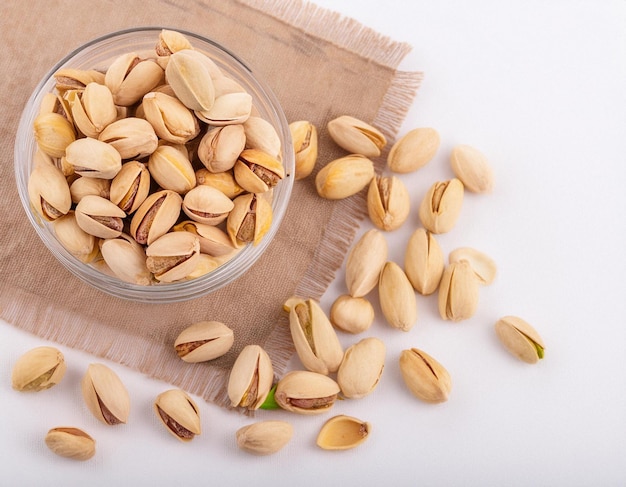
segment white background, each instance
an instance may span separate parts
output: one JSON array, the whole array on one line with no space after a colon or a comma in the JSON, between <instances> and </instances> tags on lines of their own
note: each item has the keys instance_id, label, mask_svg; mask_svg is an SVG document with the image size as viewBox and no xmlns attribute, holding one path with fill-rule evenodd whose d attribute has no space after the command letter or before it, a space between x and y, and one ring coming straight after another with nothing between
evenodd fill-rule
<instances>
[{"instance_id":1,"label":"white background","mask_svg":"<svg viewBox=\"0 0 626 487\"><path fill-rule=\"evenodd\" d=\"M295 437L281 452L269 457L254 457L236 449L234 431L251 420L200 401L203 433L189 444L182 444L166 433L152 412L153 397L170 386L111 363L132 393L132 410L129 424L110 428L95 421L82 402L79 383L86 366L98 358L60 346L70 367L61 385L38 394L23 394L10 389L11 366L24 351L46 342L0 323L0 485L43 485L353 485L626 486L626 300L624 296L626 232L624 191L626 142L626 2L617 0L487 1L320 0L316 3L342 12L395 39L415 47L400 67L425 72L425 78L400 134L418 126L432 126L441 133L442 145L436 158L418 173L401 177L411 190L414 210L431 182L452 177L447 155L454 144L467 143L479 148L491 160L497 180L491 195L467 195L458 227L438 240L446 253L459 246L473 246L491 255L498 264L498 275L493 285L481 289L480 306L475 318L455 324L438 319L435 300L418 296L420 318L408 334L391 329L379 318L363 336L340 335L346 346L365 336L379 336L387 345L387 365L378 389L365 399L339 402L333 412L353 415L373 424L370 439L355 450L329 453L315 447L315 436L327 416L307 417L281 412L260 412L258 419L280 418L293 422ZM401 349L421 347L445 365L454 379L450 400L443 405L427 405L406 391L396 363ZM546 359L535 366L518 362L503 350L492 331L496 319L507 314L520 315L536 327L546 342ZM54 456L42 443L47 429L61 424L82 427L97 439L97 455L84 464ZM392 259L401 263L406 241L418 222L415 210L403 228L387 235ZM345 291L343 268L321 302L327 311L334 298ZM380 315L375 292L370 296Z\"/></svg>"}]
</instances>

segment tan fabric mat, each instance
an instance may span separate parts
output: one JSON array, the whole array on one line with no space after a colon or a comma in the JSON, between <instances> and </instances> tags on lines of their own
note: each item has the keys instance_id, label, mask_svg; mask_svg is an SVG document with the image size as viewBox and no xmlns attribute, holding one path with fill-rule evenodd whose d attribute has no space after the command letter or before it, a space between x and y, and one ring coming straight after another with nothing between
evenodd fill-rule
<instances>
[{"instance_id":1,"label":"tan fabric mat","mask_svg":"<svg viewBox=\"0 0 626 487\"><path fill-rule=\"evenodd\" d=\"M291 0L260 1L158 0L151 2L128 0L25 2L10 0L0 6L0 40L3 50L0 132L0 224L0 317L16 326L47 339L119 362L224 406L228 404L225 389L229 368L243 346L254 342L263 346L272 359L277 377L282 375L293 352L282 302L293 294L320 299L340 265L364 214L364 194L339 202L323 201L315 192L313 177L295 183L291 204L278 235L258 262L244 277L208 296L183 303L151 305L117 299L91 288L65 270L42 244L27 219L18 198L13 169L13 145L21 111L38 81L57 61L84 42L119 29L140 26L163 26L188 30L210 37L236 53L270 86L280 100L289 121L308 119L320 129L321 146L316 172L324 163L345 154L330 141L324 127L331 118L348 113L378 126L392 142L418 88L421 74L395 70L411 46L395 42L351 20L308 3ZM192 323L206 319L222 321L235 330L235 344L227 355L210 363L190 365L179 360L172 347L177 333Z\"/></svg>"}]
</instances>

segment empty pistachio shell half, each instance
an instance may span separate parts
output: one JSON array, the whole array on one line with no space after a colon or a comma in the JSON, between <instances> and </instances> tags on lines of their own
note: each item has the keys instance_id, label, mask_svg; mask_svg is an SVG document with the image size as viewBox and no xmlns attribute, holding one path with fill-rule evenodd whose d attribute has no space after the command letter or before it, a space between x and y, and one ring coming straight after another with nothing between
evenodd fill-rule
<instances>
[{"instance_id":1,"label":"empty pistachio shell half","mask_svg":"<svg viewBox=\"0 0 626 487\"><path fill-rule=\"evenodd\" d=\"M444 320L461 321L472 317L475 313L478 306L479 296L479 281L469 262L466 261L452 262L444 271L439 287L438 302L438 307L440 315Z\"/></svg>"},{"instance_id":2,"label":"empty pistachio shell half","mask_svg":"<svg viewBox=\"0 0 626 487\"><path fill-rule=\"evenodd\" d=\"M227 387L227 393L233 407L243 407L251 410L258 409L265 400L270 391L273 381L273 367L270 358L263 348L258 345L247 345L241 351L234 363L231 370Z\"/></svg>"},{"instance_id":3,"label":"empty pistachio shell half","mask_svg":"<svg viewBox=\"0 0 626 487\"><path fill-rule=\"evenodd\" d=\"M289 124L295 155L295 179L298 180L305 178L312 172L318 157L318 136L316 126L307 121L297 121Z\"/></svg>"},{"instance_id":4,"label":"empty pistachio shell half","mask_svg":"<svg viewBox=\"0 0 626 487\"><path fill-rule=\"evenodd\" d=\"M370 219L375 226L386 231L392 231L398 229L406 220L410 211L410 197L407 189L403 182L395 176L387 177L381 176L377 176L372 179L368 190L367 201L367 208Z\"/></svg>"},{"instance_id":5,"label":"empty pistachio shell half","mask_svg":"<svg viewBox=\"0 0 626 487\"><path fill-rule=\"evenodd\" d=\"M342 362L337 373L337 381L344 397L355 399L363 397L371 393L375 389L378 384L384 368L385 356L386 349L384 344L380 339L373 337L369 337L361 340L355 344L351 345L346 351Z\"/></svg>"},{"instance_id":6,"label":"empty pistachio shell half","mask_svg":"<svg viewBox=\"0 0 626 487\"><path fill-rule=\"evenodd\" d=\"M157 416L166 428L168 432L178 439L184 442L190 441L197 435L201 435L201 426L199 410L196 404L188 394L179 389L171 389L158 395L154 403L154 409Z\"/></svg>"},{"instance_id":7,"label":"empty pistachio shell half","mask_svg":"<svg viewBox=\"0 0 626 487\"><path fill-rule=\"evenodd\" d=\"M541 337L538 333L531 325L521 318L513 316L506 316L497 321L495 328L498 337L507 350L514 356L523 361L531 364L535 363L544 358L545 345Z\"/></svg>"},{"instance_id":8,"label":"empty pistachio shell half","mask_svg":"<svg viewBox=\"0 0 626 487\"><path fill-rule=\"evenodd\" d=\"M450 159L453 172L463 183L465 188L470 191L477 193L484 193L492 191L494 183L493 171L486 157L478 150L468 145L459 145L453 148Z\"/></svg>"},{"instance_id":9,"label":"empty pistachio shell half","mask_svg":"<svg viewBox=\"0 0 626 487\"><path fill-rule=\"evenodd\" d=\"M229 328L223 323L216 321L203 321L194 324L186 328L179 334L174 343L174 347L177 354L183 361L191 363L201 362L211 360L224 355L232 346L234 342L234 337L233 330Z\"/></svg>"},{"instance_id":10,"label":"empty pistachio shell half","mask_svg":"<svg viewBox=\"0 0 626 487\"><path fill-rule=\"evenodd\" d=\"M404 261L404 270L409 280L416 291L423 295L430 295L436 291L444 271L445 263L443 252L434 235L430 232L422 228L419 228L411 234L406 247Z\"/></svg>"},{"instance_id":11,"label":"empty pistachio shell half","mask_svg":"<svg viewBox=\"0 0 626 487\"><path fill-rule=\"evenodd\" d=\"M351 116L344 115L336 118L327 123L327 128L328 132L332 139L341 147L347 151L354 154L360 154L367 157L378 157L386 144L386 138L380 131L371 125Z\"/></svg>"},{"instance_id":12,"label":"empty pistachio shell half","mask_svg":"<svg viewBox=\"0 0 626 487\"><path fill-rule=\"evenodd\" d=\"M333 326L342 331L353 334L357 334L369 329L373 322L375 317L374 309L371 303L366 299L362 297L353 297L346 294L338 297L333 303L330 310L330 320Z\"/></svg>"},{"instance_id":13,"label":"empty pistachio shell half","mask_svg":"<svg viewBox=\"0 0 626 487\"><path fill-rule=\"evenodd\" d=\"M394 328L404 331L409 331L414 325L417 320L417 302L415 292L405 273L399 265L389 260L384 266L380 273L379 286L379 297L381 309L388 324Z\"/></svg>"},{"instance_id":14,"label":"empty pistachio shell half","mask_svg":"<svg viewBox=\"0 0 626 487\"><path fill-rule=\"evenodd\" d=\"M445 233L451 230L456 223L460 215L462 206L464 192L463 185L459 179L454 178L447 181L437 182L432 185L424 197L419 208L419 218L426 229L436 234Z\"/></svg>"},{"instance_id":15,"label":"empty pistachio shell half","mask_svg":"<svg viewBox=\"0 0 626 487\"><path fill-rule=\"evenodd\" d=\"M488 285L492 283L495 278L497 270L495 262L486 254L470 247L463 247L453 250L449 255L449 263L456 262L467 261L470 265L481 284Z\"/></svg>"},{"instance_id":16,"label":"empty pistachio shell half","mask_svg":"<svg viewBox=\"0 0 626 487\"><path fill-rule=\"evenodd\" d=\"M410 131L395 142L388 155L387 162L389 169L397 173L407 173L415 171L426 165L435 155L440 145L440 137L438 132L432 128L417 128Z\"/></svg>"},{"instance_id":17,"label":"empty pistachio shell half","mask_svg":"<svg viewBox=\"0 0 626 487\"><path fill-rule=\"evenodd\" d=\"M388 252L388 246L384 235L379 231L375 229L370 229L362 235L349 252L346 263L346 284L350 295L354 297L361 297L366 295L378 284L380 273L387 260Z\"/></svg>"},{"instance_id":18,"label":"empty pistachio shell half","mask_svg":"<svg viewBox=\"0 0 626 487\"><path fill-rule=\"evenodd\" d=\"M345 450L353 448L364 442L369 436L371 429L371 425L354 417L343 415L339 415L331 418L324 423L317 437L316 444L321 448L327 450Z\"/></svg>"},{"instance_id":19,"label":"empty pistachio shell half","mask_svg":"<svg viewBox=\"0 0 626 487\"><path fill-rule=\"evenodd\" d=\"M447 401L451 390L451 379L449 374L445 368L436 360L426 353L416 348L401 351L399 362L402 376L406 385L413 395L426 402L433 403L439 403Z\"/></svg>"},{"instance_id":20,"label":"empty pistachio shell half","mask_svg":"<svg viewBox=\"0 0 626 487\"><path fill-rule=\"evenodd\" d=\"M127 422L130 410L130 398L127 390L117 374L111 369L104 364L92 363L89 366L81 382L81 386L83 397L88 408L95 417L106 425L115 425Z\"/></svg>"},{"instance_id":21,"label":"empty pistachio shell half","mask_svg":"<svg viewBox=\"0 0 626 487\"><path fill-rule=\"evenodd\" d=\"M291 439L293 435L293 428L291 424L285 421L275 420L268 420L255 423L241 427L236 432L236 439L238 447L247 452L259 455L267 455L275 453L282 449Z\"/></svg>"},{"instance_id":22,"label":"empty pistachio shell half","mask_svg":"<svg viewBox=\"0 0 626 487\"><path fill-rule=\"evenodd\" d=\"M334 404L340 391L339 385L332 379L325 375L309 371L290 371L277 384L274 398L278 405L285 410L301 414L310 415L321 414L329 410Z\"/></svg>"},{"instance_id":23,"label":"empty pistachio shell half","mask_svg":"<svg viewBox=\"0 0 626 487\"><path fill-rule=\"evenodd\" d=\"M51 387L59 383L63 377L66 371L66 365L63 354L59 350L54 347L42 346L30 350L21 356L14 365L12 371L12 387L19 391L40 391Z\"/></svg>"},{"instance_id":24,"label":"empty pistachio shell half","mask_svg":"<svg viewBox=\"0 0 626 487\"><path fill-rule=\"evenodd\" d=\"M82 430L74 427L56 427L49 430L45 438L45 443L51 451L60 456L76 460L83 461L90 459L95 455L95 441L92 437Z\"/></svg>"},{"instance_id":25,"label":"empty pistachio shell half","mask_svg":"<svg viewBox=\"0 0 626 487\"><path fill-rule=\"evenodd\" d=\"M374 166L372 161L366 157L358 154L353 154L333 160L327 164L317 173L315 181L317 191L319 195L324 198L334 200L347 198L359 192L368 185L375 175Z\"/></svg>"}]
</instances>

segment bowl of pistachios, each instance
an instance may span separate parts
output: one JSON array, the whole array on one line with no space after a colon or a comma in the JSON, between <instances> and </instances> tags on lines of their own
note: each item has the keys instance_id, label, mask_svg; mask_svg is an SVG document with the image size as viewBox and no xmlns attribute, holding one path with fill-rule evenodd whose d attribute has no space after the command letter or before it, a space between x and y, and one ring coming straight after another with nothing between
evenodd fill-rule
<instances>
[{"instance_id":1,"label":"bowl of pistachios","mask_svg":"<svg viewBox=\"0 0 626 487\"><path fill-rule=\"evenodd\" d=\"M19 195L29 221L50 252L73 274L90 285L116 297L144 302L163 303L194 299L214 291L244 275L271 243L285 214L293 187L294 157L288 123L276 97L244 61L214 41L193 33L158 26L114 32L84 44L57 63L38 84L22 112L15 144L15 173Z\"/></svg>"}]
</instances>

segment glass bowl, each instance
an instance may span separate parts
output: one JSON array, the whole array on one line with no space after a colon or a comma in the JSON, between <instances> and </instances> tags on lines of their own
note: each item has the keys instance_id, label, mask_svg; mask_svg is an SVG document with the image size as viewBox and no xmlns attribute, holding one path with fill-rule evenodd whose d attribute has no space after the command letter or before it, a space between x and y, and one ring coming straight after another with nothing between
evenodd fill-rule
<instances>
[{"instance_id":1,"label":"glass bowl","mask_svg":"<svg viewBox=\"0 0 626 487\"><path fill-rule=\"evenodd\" d=\"M268 86L258 79L252 69L234 54L208 38L179 29L173 29L185 35L195 49L207 54L224 72L240 84L252 97L256 113L274 126L281 142L281 155L286 175L273 190L272 202L273 216L271 227L257 245L249 244L231 259L214 270L195 279L144 286L130 283L104 273L92 266L82 262L65 249L57 239L51 223L43 220L30 204L27 187L37 146L34 136L33 123L45 94L54 91L55 85L54 73L63 68L94 69L104 70L119 55L130 52L143 53L153 53L159 34L164 27L143 27L114 32L84 44L59 61L41 80L28 100L20 120L15 145L14 161L17 186L21 201L27 216L40 238L53 255L73 274L90 285L113 296L141 302L164 303L194 299L215 291L242 276L259 258L270 244L277 231L287 209L292 189L295 162L288 123L278 101Z\"/></svg>"}]
</instances>

